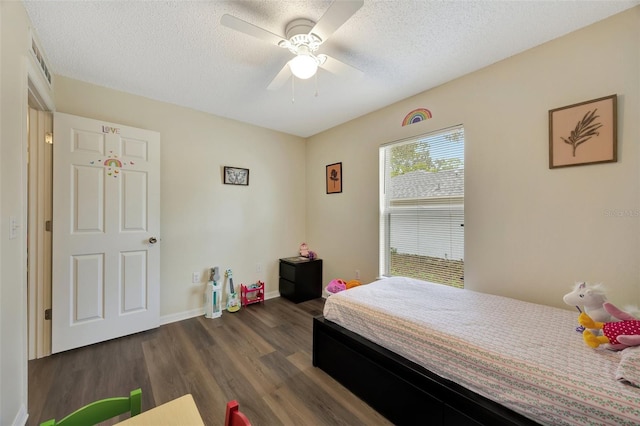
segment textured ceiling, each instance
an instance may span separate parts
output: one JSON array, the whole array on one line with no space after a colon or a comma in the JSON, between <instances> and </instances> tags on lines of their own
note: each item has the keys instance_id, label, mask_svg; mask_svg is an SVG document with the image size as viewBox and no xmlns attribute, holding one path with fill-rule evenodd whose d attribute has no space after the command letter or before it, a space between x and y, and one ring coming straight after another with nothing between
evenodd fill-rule
<instances>
[{"instance_id":1,"label":"textured ceiling","mask_svg":"<svg viewBox=\"0 0 640 426\"><path fill-rule=\"evenodd\" d=\"M289 21L300 17L318 21L332 1L37 1L25 0L24 3L52 70L56 74L300 136L307 137L501 60L639 4L640 0L594 1L397 1L366 0L363 6L323 44L318 52L328 54L364 72L363 77L351 79L320 70L316 79L295 82L295 102L292 102L292 86L290 81L277 91L266 91L267 85L292 56L288 51L220 25L221 16L227 13L282 36Z\"/></svg>"}]
</instances>

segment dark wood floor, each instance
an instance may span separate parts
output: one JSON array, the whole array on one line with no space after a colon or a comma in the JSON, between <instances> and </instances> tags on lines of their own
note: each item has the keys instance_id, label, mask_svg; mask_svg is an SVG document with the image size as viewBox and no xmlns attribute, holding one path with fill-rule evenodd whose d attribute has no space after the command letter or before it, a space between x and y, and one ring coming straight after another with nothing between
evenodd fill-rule
<instances>
[{"instance_id":1,"label":"dark wood floor","mask_svg":"<svg viewBox=\"0 0 640 426\"><path fill-rule=\"evenodd\" d=\"M385 425L389 422L311 363L312 333L312 317L322 313L324 299L317 299L295 305L282 297L246 307L233 314L224 312L222 318L208 319L200 317L166 325L154 330L58 354L29 362L29 426L51 418L61 418L83 405L101 398L127 395L133 389L141 386L143 411L188 393L192 394L206 425L223 425L226 402L237 398L241 409L255 425Z\"/></svg>"}]
</instances>

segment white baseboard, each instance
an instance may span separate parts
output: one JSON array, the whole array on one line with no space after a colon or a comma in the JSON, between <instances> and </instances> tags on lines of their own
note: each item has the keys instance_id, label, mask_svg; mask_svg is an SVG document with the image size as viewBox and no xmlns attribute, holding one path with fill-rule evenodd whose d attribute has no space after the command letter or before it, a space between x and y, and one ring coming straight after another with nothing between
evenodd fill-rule
<instances>
[{"instance_id":1,"label":"white baseboard","mask_svg":"<svg viewBox=\"0 0 640 426\"><path fill-rule=\"evenodd\" d=\"M265 293L265 300L271 299L273 298L280 297L280 295L279 291L275 291L277 292Z\"/></svg>"},{"instance_id":2,"label":"white baseboard","mask_svg":"<svg viewBox=\"0 0 640 426\"><path fill-rule=\"evenodd\" d=\"M204 316L204 307L178 313L171 314L165 315L160 317L160 325L164 325L200 316ZM276 291L276 292L265 293L265 300L280 297L280 293Z\"/></svg>"},{"instance_id":3,"label":"white baseboard","mask_svg":"<svg viewBox=\"0 0 640 426\"><path fill-rule=\"evenodd\" d=\"M188 311L166 315L160 317L160 325L165 325L171 323L180 321L192 318L199 316L204 316L204 307L199 308Z\"/></svg>"},{"instance_id":4,"label":"white baseboard","mask_svg":"<svg viewBox=\"0 0 640 426\"><path fill-rule=\"evenodd\" d=\"M25 426L27 422L28 416L28 414L25 406L23 405L22 405L14 420L13 425L16 426Z\"/></svg>"}]
</instances>

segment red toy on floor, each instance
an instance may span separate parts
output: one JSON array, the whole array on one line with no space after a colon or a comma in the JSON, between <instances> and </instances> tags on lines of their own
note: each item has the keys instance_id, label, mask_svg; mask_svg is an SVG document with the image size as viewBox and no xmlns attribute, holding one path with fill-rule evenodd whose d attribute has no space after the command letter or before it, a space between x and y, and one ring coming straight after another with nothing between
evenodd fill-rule
<instances>
[{"instance_id":1,"label":"red toy on floor","mask_svg":"<svg viewBox=\"0 0 640 426\"><path fill-rule=\"evenodd\" d=\"M243 284L241 284L241 300L242 306L246 306L255 303L264 302L264 282L258 281L257 283L246 286Z\"/></svg>"}]
</instances>

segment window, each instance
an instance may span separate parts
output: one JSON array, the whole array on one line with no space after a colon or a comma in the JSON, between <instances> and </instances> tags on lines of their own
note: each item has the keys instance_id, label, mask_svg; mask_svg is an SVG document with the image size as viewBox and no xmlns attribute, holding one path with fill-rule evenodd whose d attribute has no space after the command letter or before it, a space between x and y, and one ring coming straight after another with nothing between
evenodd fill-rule
<instances>
[{"instance_id":1,"label":"window","mask_svg":"<svg viewBox=\"0 0 640 426\"><path fill-rule=\"evenodd\" d=\"M463 287L464 262L464 130L462 125L444 130L384 145L380 149L380 275L385 276L407 276L433 282L459 287Z\"/></svg>"}]
</instances>

